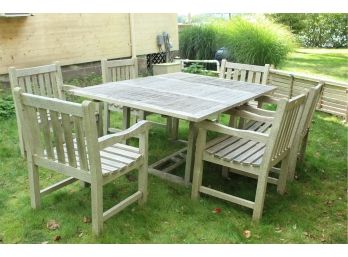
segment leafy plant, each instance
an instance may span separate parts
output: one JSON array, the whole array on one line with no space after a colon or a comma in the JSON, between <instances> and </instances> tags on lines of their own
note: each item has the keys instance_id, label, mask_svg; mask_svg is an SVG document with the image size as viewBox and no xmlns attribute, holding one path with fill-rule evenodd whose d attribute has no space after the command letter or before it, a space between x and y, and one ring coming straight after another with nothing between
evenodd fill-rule
<instances>
[{"instance_id":1,"label":"leafy plant","mask_svg":"<svg viewBox=\"0 0 348 257\"><path fill-rule=\"evenodd\" d=\"M283 24L289 27L293 33L297 35L302 45L308 47L332 47L339 48L348 46L348 15L344 13L324 13L320 14L316 13L275 13L266 15L275 21L275 22Z\"/></svg>"},{"instance_id":2,"label":"leafy plant","mask_svg":"<svg viewBox=\"0 0 348 257\"><path fill-rule=\"evenodd\" d=\"M202 64L194 63L193 63L189 66L184 68L183 71L189 73L205 75L210 76L215 76L217 75L213 72L205 69L205 68Z\"/></svg>"},{"instance_id":3,"label":"leafy plant","mask_svg":"<svg viewBox=\"0 0 348 257\"><path fill-rule=\"evenodd\" d=\"M0 98L0 118L2 118L6 119L12 117L15 113L15 109L13 100L11 95L7 95L7 96Z\"/></svg>"}]
</instances>

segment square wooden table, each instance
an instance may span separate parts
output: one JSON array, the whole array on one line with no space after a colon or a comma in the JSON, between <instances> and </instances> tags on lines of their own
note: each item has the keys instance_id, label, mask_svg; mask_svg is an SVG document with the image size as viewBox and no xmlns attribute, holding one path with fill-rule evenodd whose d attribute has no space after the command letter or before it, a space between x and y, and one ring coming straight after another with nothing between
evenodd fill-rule
<instances>
[{"instance_id":1,"label":"square wooden table","mask_svg":"<svg viewBox=\"0 0 348 257\"><path fill-rule=\"evenodd\" d=\"M189 121L189 132L187 149L183 149L170 156L163 160L177 160L175 168L184 162L186 154L185 178L182 178L169 173L172 169L166 168L163 172L157 168L162 161L157 162L149 167L149 173L153 174L172 181L188 185L190 181L191 172L193 164L196 136L197 132L194 125L195 122L199 122L233 108L241 105L259 96L270 93L277 88L270 86L229 80L193 74L179 72L162 75L145 77L135 79L116 82L112 82L88 87L70 90L71 93L75 95L120 106L142 110L147 112L156 113L172 117Z\"/></svg>"}]
</instances>

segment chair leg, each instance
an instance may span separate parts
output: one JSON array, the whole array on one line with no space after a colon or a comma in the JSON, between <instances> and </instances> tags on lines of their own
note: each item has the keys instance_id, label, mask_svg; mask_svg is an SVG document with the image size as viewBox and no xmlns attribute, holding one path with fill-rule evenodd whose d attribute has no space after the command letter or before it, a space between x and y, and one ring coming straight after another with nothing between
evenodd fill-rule
<instances>
[{"instance_id":1,"label":"chair leg","mask_svg":"<svg viewBox=\"0 0 348 257\"><path fill-rule=\"evenodd\" d=\"M299 155L298 159L300 164L303 164L305 152L306 150L308 139L309 131L307 131L307 132L303 139L301 143L300 152L299 150Z\"/></svg>"},{"instance_id":2,"label":"chair leg","mask_svg":"<svg viewBox=\"0 0 348 257\"><path fill-rule=\"evenodd\" d=\"M130 127L130 108L128 107L123 107L123 128L124 130Z\"/></svg>"},{"instance_id":3,"label":"chair leg","mask_svg":"<svg viewBox=\"0 0 348 257\"><path fill-rule=\"evenodd\" d=\"M39 173L38 166L33 163L33 162L28 160L28 168L29 186L31 202L31 207L34 209L39 209L41 206L40 185L39 184Z\"/></svg>"},{"instance_id":4,"label":"chair leg","mask_svg":"<svg viewBox=\"0 0 348 257\"><path fill-rule=\"evenodd\" d=\"M299 140L296 140L293 146L290 150L289 156L287 162L287 180L292 181L294 180L296 169L297 159L298 155L299 145L300 144ZM283 160L282 163L283 166L283 162L286 160Z\"/></svg>"},{"instance_id":5,"label":"chair leg","mask_svg":"<svg viewBox=\"0 0 348 257\"><path fill-rule=\"evenodd\" d=\"M147 201L148 191L147 192L148 184L148 169L147 164L143 164L140 168L139 166L138 183L138 190L142 192L142 198L140 198L138 202L140 206L144 205Z\"/></svg>"},{"instance_id":6,"label":"chair leg","mask_svg":"<svg viewBox=\"0 0 348 257\"><path fill-rule=\"evenodd\" d=\"M103 187L101 184L93 183L92 182L91 187L92 215L92 229L95 235L100 235L103 229Z\"/></svg>"},{"instance_id":7,"label":"chair leg","mask_svg":"<svg viewBox=\"0 0 348 257\"><path fill-rule=\"evenodd\" d=\"M255 201L255 205L254 206L252 219L255 221L259 221L261 219L262 215L265 197L267 186L267 184L268 172L262 171L258 178L257 185Z\"/></svg>"},{"instance_id":8,"label":"chair leg","mask_svg":"<svg viewBox=\"0 0 348 257\"><path fill-rule=\"evenodd\" d=\"M206 141L206 131L201 130L200 128L198 134L197 139L197 143L196 147L195 156L194 166L193 173L192 186L191 199L198 199L199 197L199 191L201 184L202 186L203 168L203 163L204 165L203 156L203 152L205 147Z\"/></svg>"},{"instance_id":9,"label":"chair leg","mask_svg":"<svg viewBox=\"0 0 348 257\"><path fill-rule=\"evenodd\" d=\"M295 158L291 158L295 160L291 160L290 157L292 156L289 155L285 158L282 161L281 166L280 173L277 186L277 192L281 194L282 196L285 192L286 188L286 183L288 178L288 174L290 161L295 161L295 165L296 163L296 151L292 151L295 153Z\"/></svg>"},{"instance_id":10,"label":"chair leg","mask_svg":"<svg viewBox=\"0 0 348 257\"><path fill-rule=\"evenodd\" d=\"M171 139L173 140L177 140L178 138L178 133L179 123L179 119L175 118L172 118L172 124Z\"/></svg>"},{"instance_id":11,"label":"chair leg","mask_svg":"<svg viewBox=\"0 0 348 257\"><path fill-rule=\"evenodd\" d=\"M172 121L173 121L172 117L168 116L166 116L166 131L169 139L170 139L172 130Z\"/></svg>"}]
</instances>

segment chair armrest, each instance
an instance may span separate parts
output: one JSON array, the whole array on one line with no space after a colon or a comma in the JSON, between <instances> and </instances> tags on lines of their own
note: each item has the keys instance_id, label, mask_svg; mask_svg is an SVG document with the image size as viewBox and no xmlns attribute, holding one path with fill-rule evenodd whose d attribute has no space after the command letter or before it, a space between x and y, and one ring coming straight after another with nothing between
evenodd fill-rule
<instances>
[{"instance_id":1,"label":"chair armrest","mask_svg":"<svg viewBox=\"0 0 348 257\"><path fill-rule=\"evenodd\" d=\"M70 90L78 88L81 88L73 85L66 85L65 83L62 87L62 90L66 92L70 92L68 91Z\"/></svg>"},{"instance_id":2,"label":"chair armrest","mask_svg":"<svg viewBox=\"0 0 348 257\"><path fill-rule=\"evenodd\" d=\"M262 96L261 96L255 99L255 101L267 103L274 104L278 104L279 102L279 100L273 97L264 95Z\"/></svg>"},{"instance_id":3,"label":"chair armrest","mask_svg":"<svg viewBox=\"0 0 348 257\"><path fill-rule=\"evenodd\" d=\"M235 108L240 111L245 111L253 113L260 116L270 117L274 117L276 112L274 111L267 110L256 107L249 105L243 105Z\"/></svg>"},{"instance_id":4,"label":"chair armrest","mask_svg":"<svg viewBox=\"0 0 348 257\"><path fill-rule=\"evenodd\" d=\"M228 135L247 139L263 143L267 143L269 139L268 135L263 133L246 130L238 129L230 127L217 123L216 123L209 121L203 121L201 122L196 124L197 127L203 129L220 133Z\"/></svg>"},{"instance_id":5,"label":"chair armrest","mask_svg":"<svg viewBox=\"0 0 348 257\"><path fill-rule=\"evenodd\" d=\"M129 128L123 131L113 134L103 136L99 138L98 137L99 148L102 149L123 141L129 139L127 138L138 137L142 134L148 131L152 124L148 121L142 120Z\"/></svg>"}]
</instances>

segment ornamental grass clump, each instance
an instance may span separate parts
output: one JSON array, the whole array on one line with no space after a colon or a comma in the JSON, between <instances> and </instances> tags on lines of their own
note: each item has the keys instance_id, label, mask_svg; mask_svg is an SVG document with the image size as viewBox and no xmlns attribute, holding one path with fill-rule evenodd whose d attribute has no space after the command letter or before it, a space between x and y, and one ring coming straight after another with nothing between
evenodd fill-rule
<instances>
[{"instance_id":1,"label":"ornamental grass clump","mask_svg":"<svg viewBox=\"0 0 348 257\"><path fill-rule=\"evenodd\" d=\"M296 46L295 39L289 30L283 26L272 22L266 19L248 20L244 18L238 17L230 21L221 23L216 23L214 26L218 32L218 42L229 50L230 54L229 60L240 63L245 63L257 65L271 64L278 66L285 60L287 56Z\"/></svg>"},{"instance_id":2,"label":"ornamental grass clump","mask_svg":"<svg viewBox=\"0 0 348 257\"><path fill-rule=\"evenodd\" d=\"M202 59L209 60L214 58L214 55L217 49L217 40L216 42L217 35L214 27L210 25L195 25L186 28L180 32L179 40L179 44L180 54L182 58L189 59Z\"/></svg>"},{"instance_id":3,"label":"ornamental grass clump","mask_svg":"<svg viewBox=\"0 0 348 257\"><path fill-rule=\"evenodd\" d=\"M285 60L287 56L296 46L295 39L291 32L284 26L275 23L264 18L248 19L241 17L237 17L228 21L218 21L210 24L196 25L186 28L180 32L180 53L182 58L195 59L214 59L214 54L219 48L224 47L227 51L228 55L226 57L228 61L258 65L271 64L278 66Z\"/></svg>"}]
</instances>

